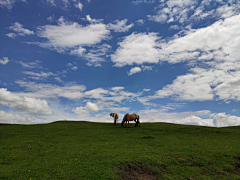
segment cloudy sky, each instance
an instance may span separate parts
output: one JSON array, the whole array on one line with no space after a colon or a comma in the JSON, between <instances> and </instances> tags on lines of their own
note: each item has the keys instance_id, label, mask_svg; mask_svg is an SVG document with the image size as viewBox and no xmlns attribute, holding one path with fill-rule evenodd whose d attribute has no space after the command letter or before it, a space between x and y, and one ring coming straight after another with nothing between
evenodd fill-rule
<instances>
[{"instance_id":1,"label":"cloudy sky","mask_svg":"<svg viewBox=\"0 0 240 180\"><path fill-rule=\"evenodd\" d=\"M167 122L185 124L222 127L240 125L240 0L110 0L0 0L0 103L0 123L19 123L24 124L53 122L60 119L92 121L97 122L113 122L113 118L108 115L112 112L119 112L121 120L125 113L139 113L141 122Z\"/></svg>"}]
</instances>

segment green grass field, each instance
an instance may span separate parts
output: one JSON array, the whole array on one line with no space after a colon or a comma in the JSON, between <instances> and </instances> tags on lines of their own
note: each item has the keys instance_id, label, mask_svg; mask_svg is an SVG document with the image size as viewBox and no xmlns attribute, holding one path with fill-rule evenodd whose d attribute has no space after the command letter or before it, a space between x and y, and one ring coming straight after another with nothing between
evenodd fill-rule
<instances>
[{"instance_id":1,"label":"green grass field","mask_svg":"<svg viewBox=\"0 0 240 180\"><path fill-rule=\"evenodd\" d=\"M112 179L198 179L230 179L228 180L240 179L240 127L217 128L181 125L162 123L142 123L140 128L130 124L130 128L122 128L118 125L114 126L113 124L105 123L77 122L62 121L49 124L33 125L0 125L0 179L9 179L13 180L22 179L30 180L41 179Z\"/></svg>"}]
</instances>

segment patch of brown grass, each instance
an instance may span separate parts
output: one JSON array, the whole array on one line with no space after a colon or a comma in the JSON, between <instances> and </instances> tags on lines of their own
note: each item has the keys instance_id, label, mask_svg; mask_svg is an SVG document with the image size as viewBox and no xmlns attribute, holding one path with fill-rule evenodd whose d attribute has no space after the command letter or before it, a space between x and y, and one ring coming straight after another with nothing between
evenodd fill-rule
<instances>
[{"instance_id":1,"label":"patch of brown grass","mask_svg":"<svg viewBox=\"0 0 240 180\"><path fill-rule=\"evenodd\" d=\"M158 178L157 174L150 171L145 164L138 162L139 163L131 162L127 164L122 166L119 166L118 169L120 172L117 174L119 175L121 180L157 180Z\"/></svg>"}]
</instances>

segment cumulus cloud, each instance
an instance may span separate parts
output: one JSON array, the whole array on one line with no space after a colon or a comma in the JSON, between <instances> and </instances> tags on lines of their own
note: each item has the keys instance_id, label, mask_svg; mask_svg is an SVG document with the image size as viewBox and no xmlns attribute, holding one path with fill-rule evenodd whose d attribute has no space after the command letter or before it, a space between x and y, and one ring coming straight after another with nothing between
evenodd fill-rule
<instances>
[{"instance_id":1,"label":"cumulus cloud","mask_svg":"<svg viewBox=\"0 0 240 180\"><path fill-rule=\"evenodd\" d=\"M14 94L13 94L5 88L1 88L0 91L0 102L14 102L23 100L22 98Z\"/></svg>"},{"instance_id":2,"label":"cumulus cloud","mask_svg":"<svg viewBox=\"0 0 240 180\"><path fill-rule=\"evenodd\" d=\"M10 113L0 110L0 121L1 123L18 124L31 124L35 122L36 122L37 118L34 117L26 114L16 114Z\"/></svg>"},{"instance_id":3,"label":"cumulus cloud","mask_svg":"<svg viewBox=\"0 0 240 180\"><path fill-rule=\"evenodd\" d=\"M187 61L190 66L197 66L190 69L186 75L181 75L176 78L173 83L166 86L162 89L156 92L156 96L149 97L149 99L171 97L178 100L196 101L215 100L235 100L239 101L239 84L240 78L239 72L240 50L240 35L238 29L240 29L240 15L236 15L224 20L220 20L207 27L198 29L190 29L180 32L182 36L176 35L168 40L162 40L154 33L144 34L146 33L134 33L124 38L122 42L119 43L119 47L111 57L116 66L121 67L127 65L150 63L157 63L160 61L166 61L170 63L178 63Z\"/></svg>"},{"instance_id":4,"label":"cumulus cloud","mask_svg":"<svg viewBox=\"0 0 240 180\"><path fill-rule=\"evenodd\" d=\"M177 100L197 101L214 100L225 100L223 101L233 100L240 101L240 95L239 93L240 89L240 71L235 71L236 66L225 70L217 67L223 65L226 69L227 63L225 65L221 64L222 65L216 64L216 66L210 69L194 68L190 69L191 73L184 75L178 76L173 82L173 83L166 86L162 89L156 92L155 98L163 98L171 96ZM236 65L236 63L233 63L233 66Z\"/></svg>"},{"instance_id":5,"label":"cumulus cloud","mask_svg":"<svg viewBox=\"0 0 240 180\"><path fill-rule=\"evenodd\" d=\"M118 43L119 47L114 54L111 55L111 59L116 64L113 66L121 67L127 65L139 64L148 63L158 63L159 61L159 51L157 48L158 45L157 41L161 38L158 37L156 33L151 33L147 34L145 33L141 33L135 34L137 33L132 33L132 34L124 38L123 41Z\"/></svg>"},{"instance_id":6,"label":"cumulus cloud","mask_svg":"<svg viewBox=\"0 0 240 180\"><path fill-rule=\"evenodd\" d=\"M240 124L240 117L234 116L228 115L230 114L226 115L225 113L217 113L219 114L215 114L213 117L213 125L217 127L232 126L239 126Z\"/></svg>"},{"instance_id":7,"label":"cumulus cloud","mask_svg":"<svg viewBox=\"0 0 240 180\"><path fill-rule=\"evenodd\" d=\"M205 28L195 29L191 29L188 31L183 31L186 35L183 37L178 37L174 38L166 43L161 43L161 49L162 47L161 53L162 58L167 60L169 62L175 63L192 59L197 57L200 55L200 51L204 52L208 54L213 54L217 59L220 54L222 59L228 60L230 59L234 60L238 60L240 56L239 52L237 50L239 47L239 42L240 35L238 31L240 27L239 21L240 19L240 15L238 15L224 20L220 20L209 26ZM166 57L162 56L164 53ZM209 51L213 51L212 53Z\"/></svg>"},{"instance_id":8,"label":"cumulus cloud","mask_svg":"<svg viewBox=\"0 0 240 180\"><path fill-rule=\"evenodd\" d=\"M162 111L158 109L150 109L146 110L142 110L138 113L141 114L141 121L144 122L164 122L182 124L190 125L207 126L217 127L234 126L239 126L240 124L240 117L229 115L224 114L226 113L219 113L211 114L210 110L206 110L191 112L186 112L172 113L164 112L165 110Z\"/></svg>"},{"instance_id":9,"label":"cumulus cloud","mask_svg":"<svg viewBox=\"0 0 240 180\"><path fill-rule=\"evenodd\" d=\"M2 57L4 58L0 59L0 64L5 65L9 62L9 59L6 57Z\"/></svg>"},{"instance_id":10,"label":"cumulus cloud","mask_svg":"<svg viewBox=\"0 0 240 180\"><path fill-rule=\"evenodd\" d=\"M213 126L213 120L211 119L203 119L199 117L193 115L188 117L187 117L183 119L177 121L174 123L181 124L191 125L204 126Z\"/></svg>"},{"instance_id":11,"label":"cumulus cloud","mask_svg":"<svg viewBox=\"0 0 240 180\"><path fill-rule=\"evenodd\" d=\"M43 43L39 43L39 46L40 45L47 48L53 48L59 52L64 52L72 48L77 49L82 46L88 45L93 45L98 43L107 38L109 33L111 33L107 29L105 25L100 23L98 24L92 24L85 26L79 25L79 24L75 22L73 23L67 22L62 19L61 18L58 25L49 25L43 26L38 28L38 36L44 38L48 39L48 41Z\"/></svg>"},{"instance_id":12,"label":"cumulus cloud","mask_svg":"<svg viewBox=\"0 0 240 180\"><path fill-rule=\"evenodd\" d=\"M15 94L11 92L4 88L1 88L0 91L0 104L7 106L11 108L14 108L19 111L28 111L33 114L38 115L53 115L53 112L48 105L47 101L28 97L22 97Z\"/></svg>"},{"instance_id":13,"label":"cumulus cloud","mask_svg":"<svg viewBox=\"0 0 240 180\"><path fill-rule=\"evenodd\" d=\"M176 122L176 123L183 124L195 125L206 126L222 127L231 126L239 126L240 124L240 117L229 115L231 114L226 115L225 113L217 113L215 114L211 114L209 118L210 119L203 119L199 117L195 116L193 116L187 117Z\"/></svg>"},{"instance_id":14,"label":"cumulus cloud","mask_svg":"<svg viewBox=\"0 0 240 180\"><path fill-rule=\"evenodd\" d=\"M14 25L9 27L9 29L13 30L14 32L15 30L15 33L11 33L7 34L7 36L13 38L17 36L18 35L22 36L29 35L33 35L34 33L34 32L29 30L25 28L23 28L23 25L18 22L15 22Z\"/></svg>"},{"instance_id":15,"label":"cumulus cloud","mask_svg":"<svg viewBox=\"0 0 240 180\"><path fill-rule=\"evenodd\" d=\"M50 108L46 100L42 100L33 98L24 97L24 99L23 101L19 101L15 103L10 105L9 107L13 107L19 111L28 111L36 115L45 115L50 116L54 114L54 113Z\"/></svg>"},{"instance_id":16,"label":"cumulus cloud","mask_svg":"<svg viewBox=\"0 0 240 180\"><path fill-rule=\"evenodd\" d=\"M141 72L141 68L139 67L133 67L133 69L132 67L128 73L129 76L133 75L133 74Z\"/></svg>"},{"instance_id":17,"label":"cumulus cloud","mask_svg":"<svg viewBox=\"0 0 240 180\"><path fill-rule=\"evenodd\" d=\"M141 121L146 122L167 122L176 123L181 120L191 116L203 117L204 116L208 116L212 113L208 110L206 110L191 112L176 112L170 113L166 112L166 108L172 108L171 104L167 107L163 107L162 109L153 109L155 108L149 109L141 110L137 113L140 114L141 114Z\"/></svg>"},{"instance_id":18,"label":"cumulus cloud","mask_svg":"<svg viewBox=\"0 0 240 180\"><path fill-rule=\"evenodd\" d=\"M76 114L89 113L93 111L97 112L98 111L98 107L97 104L89 102L88 101L85 107L79 106L81 107L77 107L74 109L71 110Z\"/></svg>"},{"instance_id":19,"label":"cumulus cloud","mask_svg":"<svg viewBox=\"0 0 240 180\"><path fill-rule=\"evenodd\" d=\"M80 25L76 22L69 22L65 21L62 16L59 20L59 25L46 25L38 28L37 35L40 37L47 39L47 41L43 42L35 42L29 44L36 44L42 47L50 49L55 50L60 53L67 53L71 55L75 55L83 57L90 62L87 62L92 65L99 66L99 62L105 61L101 57L105 55L106 51L105 52L107 45L103 44L100 49L99 46L93 46L99 43L103 40L108 39L110 32L107 28L106 25L97 20L89 18L91 17L87 15L87 20L92 23L85 26ZM89 52L83 46L92 46L92 48Z\"/></svg>"},{"instance_id":20,"label":"cumulus cloud","mask_svg":"<svg viewBox=\"0 0 240 180\"><path fill-rule=\"evenodd\" d=\"M126 25L126 24L128 20L126 19L120 21L118 20L113 21L115 22L115 24L109 23L107 26L108 29L113 30L115 31L113 32L127 32L130 28L134 26L134 25L132 22L130 25Z\"/></svg>"}]
</instances>

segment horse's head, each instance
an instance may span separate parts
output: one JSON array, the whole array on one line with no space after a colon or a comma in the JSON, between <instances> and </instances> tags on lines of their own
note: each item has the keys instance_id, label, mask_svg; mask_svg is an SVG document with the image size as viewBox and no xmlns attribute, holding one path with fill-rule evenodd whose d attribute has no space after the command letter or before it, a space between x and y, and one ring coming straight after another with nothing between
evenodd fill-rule
<instances>
[{"instance_id":1,"label":"horse's head","mask_svg":"<svg viewBox=\"0 0 240 180\"><path fill-rule=\"evenodd\" d=\"M109 113L111 114L109 115L113 117L115 115L113 113Z\"/></svg>"},{"instance_id":2,"label":"horse's head","mask_svg":"<svg viewBox=\"0 0 240 180\"><path fill-rule=\"evenodd\" d=\"M121 123L121 126L123 129L125 124L123 120Z\"/></svg>"}]
</instances>

